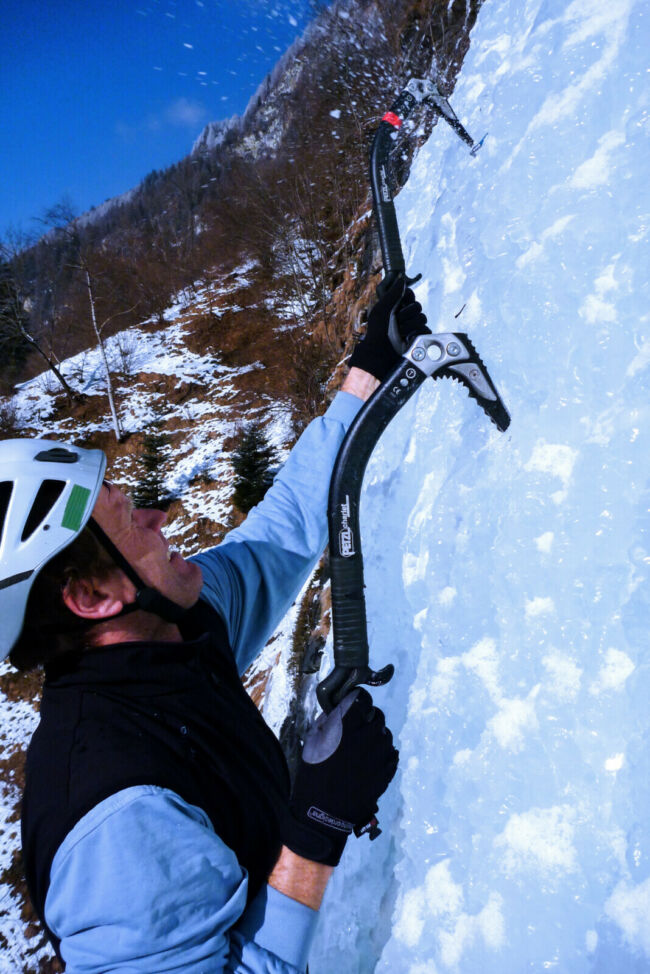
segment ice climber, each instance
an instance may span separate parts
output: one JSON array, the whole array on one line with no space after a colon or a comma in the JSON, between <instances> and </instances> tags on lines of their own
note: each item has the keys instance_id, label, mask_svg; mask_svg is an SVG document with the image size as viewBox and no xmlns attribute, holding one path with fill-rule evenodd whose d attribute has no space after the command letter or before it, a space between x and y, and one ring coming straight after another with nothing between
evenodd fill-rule
<instances>
[{"instance_id":1,"label":"ice climber","mask_svg":"<svg viewBox=\"0 0 650 974\"><path fill-rule=\"evenodd\" d=\"M310 574L326 543L326 491L342 436L361 405L397 360L386 334L392 307L402 334L427 331L423 311L402 279L372 308L366 336L351 355L349 375L326 413L307 427L265 498L219 545L187 560L172 552L161 530L166 516L161 511L134 509L127 496L105 479L104 453L50 440L13 439L0 442L0 646L19 670L43 665L45 676L39 724L28 750L22 817L23 862L33 904L68 972L290 972L304 970L322 896L352 828L366 825L396 770L398 757L383 716L364 689L352 692L308 737L292 788L281 747L241 685L240 676L263 647Z\"/></svg>"}]
</instances>

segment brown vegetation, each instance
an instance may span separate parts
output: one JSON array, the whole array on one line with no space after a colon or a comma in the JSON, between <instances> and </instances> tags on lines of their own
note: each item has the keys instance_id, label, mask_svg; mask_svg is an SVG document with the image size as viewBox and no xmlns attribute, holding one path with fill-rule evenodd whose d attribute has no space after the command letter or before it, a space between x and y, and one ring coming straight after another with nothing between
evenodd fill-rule
<instances>
[{"instance_id":1,"label":"brown vegetation","mask_svg":"<svg viewBox=\"0 0 650 974\"><path fill-rule=\"evenodd\" d=\"M89 312L87 273L92 277L96 314L104 336L149 317L160 322L173 294L211 273L225 274L244 259L257 259L259 285L279 299L290 299L296 308L296 319L331 361L340 359L350 322L349 308L331 300L352 262L357 265L351 297L367 297L368 221L349 229L368 207L367 152L376 123L407 76L436 73L442 88L449 92L464 54L479 5L478 0L357 0L351 17L342 19L334 8L324 8L310 34L264 85L240 126L233 126L217 149L195 153L163 172L152 172L127 201L109 208L103 215L70 222L71 210L65 203L52 208L46 218L52 230L32 247L15 251L5 248L23 305L27 302L30 334L42 350L17 357L22 379L41 369L44 354L54 368L74 351L97 342ZM412 146L394 159L398 182L406 176ZM250 348L263 339L266 328L250 325L245 337ZM312 397L301 378L300 412ZM236 340L226 327L220 329L225 345ZM430 114L423 129L425 138L434 120Z\"/></svg>"},{"instance_id":2,"label":"brown vegetation","mask_svg":"<svg viewBox=\"0 0 650 974\"><path fill-rule=\"evenodd\" d=\"M269 78L241 124L232 128L218 148L191 155L163 172L152 172L126 201L70 224L63 209L51 214L53 230L30 247L5 245L0 252L12 318L9 322L0 306L0 341L5 367L0 394L42 371L44 360L57 372L67 357L98 342L89 309L87 273L92 282L95 315L105 338L133 324L157 330L174 294L194 286L211 285L206 303L186 316L189 350L210 351L225 365L264 364L239 376L232 409L242 415L253 402L289 401L292 406L296 434L324 408L326 395L339 387L354 339L362 332L381 266L372 225L367 175L368 149L376 124L408 76L436 77L445 94L451 93L481 0L354 0L349 19L340 19L333 8L325 8L311 34ZM329 627L329 606L324 566L301 604L293 648L295 703L281 734L288 754L295 754L303 728L302 706ZM71 425L97 416L97 400L80 397L76 376L64 375L69 391L62 390L55 402L59 417L68 417ZM0 691L10 700L38 701L39 674L1 676ZM150 389L176 404L201 394L201 390L166 376L146 376ZM136 457L141 447L142 432L118 446L108 433L95 433L88 445L104 448L110 460ZM192 539L197 548L213 543L242 516L233 511L226 525L200 518L192 524ZM18 856L0 880L9 883L24 903L23 918L29 936L40 936L27 902ZM243 262L255 263L247 285L238 290L236 307L224 306L217 293ZM16 751L1 762L0 779L12 785L21 783L23 755ZM398 185L406 178L416 139L397 153L393 164ZM0 437L13 434L16 418L9 404L0 400ZM119 369L133 386L146 378L132 374L127 340ZM175 449L184 434L176 420L165 428ZM251 692L262 705L267 681L259 673ZM430 113L419 128L418 140L426 139L436 119ZM52 960L43 962L40 971L50 974L62 969ZM35 342L19 337L22 325ZM181 502L173 502L169 513L175 517Z\"/></svg>"}]
</instances>

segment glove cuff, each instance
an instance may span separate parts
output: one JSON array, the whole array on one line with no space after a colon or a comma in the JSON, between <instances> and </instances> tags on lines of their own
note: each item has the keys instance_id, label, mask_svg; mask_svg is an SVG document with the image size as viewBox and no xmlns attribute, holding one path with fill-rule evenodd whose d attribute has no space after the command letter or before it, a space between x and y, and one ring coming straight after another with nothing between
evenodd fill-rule
<instances>
[{"instance_id":1,"label":"glove cuff","mask_svg":"<svg viewBox=\"0 0 650 974\"><path fill-rule=\"evenodd\" d=\"M399 357L390 346L380 349L370 346L365 338L357 343L348 360L348 367L356 367L369 373L382 382L399 361Z\"/></svg>"},{"instance_id":2,"label":"glove cuff","mask_svg":"<svg viewBox=\"0 0 650 974\"><path fill-rule=\"evenodd\" d=\"M333 827L327 825L319 826L317 820L313 819L313 825L299 821L290 811L283 822L282 837L283 844L296 854L308 860L332 866L338 865L348 837L354 827L349 823L344 823L340 820L335 820L341 825ZM340 826L346 826L345 831Z\"/></svg>"}]
</instances>

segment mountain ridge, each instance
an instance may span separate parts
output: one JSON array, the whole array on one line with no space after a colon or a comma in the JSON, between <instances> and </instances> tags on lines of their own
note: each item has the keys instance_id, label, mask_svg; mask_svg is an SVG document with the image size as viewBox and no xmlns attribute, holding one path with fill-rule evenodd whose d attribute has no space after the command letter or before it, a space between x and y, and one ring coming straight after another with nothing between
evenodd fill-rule
<instances>
[{"instance_id":1,"label":"mountain ridge","mask_svg":"<svg viewBox=\"0 0 650 974\"><path fill-rule=\"evenodd\" d=\"M165 472L174 497L169 510L168 537L185 554L215 542L243 516L232 505L230 452L237 440L237 424L257 418L285 454L305 424L324 407L340 385L348 352L363 329L381 265L371 216L366 168L368 146L376 123L407 75L428 73L434 60L450 89L479 7L422 0L349 0L336 30L330 30L333 11L325 12L324 40L313 46L313 62L290 57L293 73L271 72L247 108L250 140L242 153L230 151L241 129L226 122L221 144L192 154L163 173L153 173L95 220L58 221L47 240L14 257L10 265L18 312L73 391L67 394L36 352L12 370L6 356L4 396L0 396L0 435L60 436L105 450L118 483L129 490L138 476L144 436L152 419L160 417L170 443ZM248 691L273 719L274 728L291 754L309 717L315 668L329 628L327 571L324 563L264 654L263 664L249 675ZM17 970L51 972L59 970L30 911L21 881L15 822L28 722L19 743L11 745L3 773L7 813L3 836L8 855L0 863L0 885L14 914L24 916L4 950ZM88 294L75 265L87 267L97 294L97 305L125 436L118 442L109 421L96 340L88 325ZM8 718L38 706L38 677L18 677L5 667L0 676L0 709ZM425 140L434 120L427 118L419 134L396 152L397 181L405 179L414 146ZM261 151L280 110L269 94L279 87L284 106L279 153ZM377 24L381 18L391 31L378 37ZM439 23L447 46L435 47ZM371 59L370 36L381 53ZM6 323L0 307L0 344ZM277 679L268 679L278 658ZM227 172L219 166L229 151ZM28 399L30 385L39 389Z\"/></svg>"}]
</instances>

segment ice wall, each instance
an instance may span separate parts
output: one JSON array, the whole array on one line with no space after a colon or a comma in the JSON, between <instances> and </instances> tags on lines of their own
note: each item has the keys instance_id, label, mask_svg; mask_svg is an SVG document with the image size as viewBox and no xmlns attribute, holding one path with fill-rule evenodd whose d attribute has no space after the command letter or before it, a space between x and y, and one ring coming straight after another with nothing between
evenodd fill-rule
<instances>
[{"instance_id":1,"label":"ice wall","mask_svg":"<svg viewBox=\"0 0 650 974\"><path fill-rule=\"evenodd\" d=\"M509 974L555 970L564 974L637 974L650 971L650 654L648 647L650 538L650 336L648 280L648 132L650 12L642 0L488 0L481 10L452 104L475 138L490 133L476 160L449 129L438 126L420 154L397 204L409 270L425 274L418 292L434 330L468 331L513 413L511 429L500 435L459 385L428 382L387 430L367 469L362 512L372 663L397 663L393 684L375 693L401 743L401 773L379 809L384 833L376 843L352 840L329 890L310 966L312 973Z\"/></svg>"}]
</instances>

